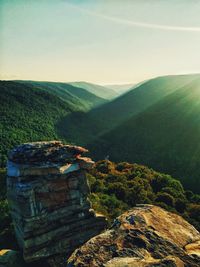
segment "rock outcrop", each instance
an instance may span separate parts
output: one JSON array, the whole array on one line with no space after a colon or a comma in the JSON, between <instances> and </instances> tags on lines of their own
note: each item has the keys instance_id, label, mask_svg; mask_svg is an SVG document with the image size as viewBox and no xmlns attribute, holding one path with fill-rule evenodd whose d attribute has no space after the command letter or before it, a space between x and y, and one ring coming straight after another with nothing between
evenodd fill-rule
<instances>
[{"instance_id":1,"label":"rock outcrop","mask_svg":"<svg viewBox=\"0 0 200 267\"><path fill-rule=\"evenodd\" d=\"M107 267L162 267L166 266L167 267L184 267L196 267L200 266L200 235L198 231L181 217L175 214L166 211L159 207L150 205L139 205L135 208L125 213L116 219L111 228L103 233L91 239L73 253L69 259L67 267L98 267L102 266Z\"/></svg>"},{"instance_id":2,"label":"rock outcrop","mask_svg":"<svg viewBox=\"0 0 200 267\"><path fill-rule=\"evenodd\" d=\"M90 203L87 199L89 191L85 172L94 165L91 159L80 156L88 150L76 146L64 145L56 140L52 142L40 142L24 144L17 147L10 152L7 168L7 186L9 206L15 229L17 239L20 247L23 251L24 258L26 262L31 262L39 260L45 260L51 266L63 266L67 258L75 249L95 235L99 234L106 225L105 217L99 215L97 216L91 208Z\"/></svg>"}]
</instances>

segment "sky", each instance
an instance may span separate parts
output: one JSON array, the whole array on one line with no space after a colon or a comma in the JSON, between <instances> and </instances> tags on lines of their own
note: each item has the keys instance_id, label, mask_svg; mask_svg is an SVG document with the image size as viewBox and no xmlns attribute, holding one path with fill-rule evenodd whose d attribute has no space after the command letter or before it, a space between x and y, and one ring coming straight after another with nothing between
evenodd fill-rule
<instances>
[{"instance_id":1,"label":"sky","mask_svg":"<svg viewBox=\"0 0 200 267\"><path fill-rule=\"evenodd\" d=\"M200 73L200 0L67 0L0 0L0 79L10 80L14 79L56 81L68 82L73 81L85 81L102 84L113 84L136 83L153 77L172 74Z\"/></svg>"}]
</instances>

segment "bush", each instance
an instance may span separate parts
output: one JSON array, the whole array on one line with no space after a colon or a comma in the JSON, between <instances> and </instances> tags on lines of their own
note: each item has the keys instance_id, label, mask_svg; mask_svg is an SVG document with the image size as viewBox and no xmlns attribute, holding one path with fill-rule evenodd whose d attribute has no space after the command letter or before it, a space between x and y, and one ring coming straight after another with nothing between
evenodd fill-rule
<instances>
[{"instance_id":1,"label":"bush","mask_svg":"<svg viewBox=\"0 0 200 267\"><path fill-rule=\"evenodd\" d=\"M126 201L126 195L127 189L125 185L119 182L114 182L116 183L109 184L106 191L107 191L108 194L114 194L116 197L117 198L123 201Z\"/></svg>"},{"instance_id":2,"label":"bush","mask_svg":"<svg viewBox=\"0 0 200 267\"><path fill-rule=\"evenodd\" d=\"M198 228L200 228L198 212L198 208L190 205L191 204L199 204L200 199L199 195L195 195L190 191L184 191L184 190L180 182L168 175L157 172L144 166L124 162L116 164L112 162L103 160L96 163L96 167L90 171L89 180L91 186L92 194L91 193L93 206L96 210L106 215L109 219L114 218L116 214L120 214L125 210L133 207L137 204L142 204L142 203L158 205L170 211L181 213L183 217Z\"/></svg>"},{"instance_id":3,"label":"bush","mask_svg":"<svg viewBox=\"0 0 200 267\"><path fill-rule=\"evenodd\" d=\"M174 197L167 193L158 193L157 195L156 202L162 202L169 206L173 207L175 202Z\"/></svg>"},{"instance_id":4,"label":"bush","mask_svg":"<svg viewBox=\"0 0 200 267\"><path fill-rule=\"evenodd\" d=\"M177 199L175 203L175 207L178 212L183 213L185 211L186 207L186 202L184 200L178 199Z\"/></svg>"},{"instance_id":5,"label":"bush","mask_svg":"<svg viewBox=\"0 0 200 267\"><path fill-rule=\"evenodd\" d=\"M116 170L118 171L122 171L120 172L125 171L126 171L130 169L132 165L126 162L120 162L122 163L118 163L116 166Z\"/></svg>"},{"instance_id":6,"label":"bush","mask_svg":"<svg viewBox=\"0 0 200 267\"><path fill-rule=\"evenodd\" d=\"M159 174L160 175L155 175L153 179L152 180L151 184L152 188L155 193L160 192L162 189L163 188L168 186L169 182L171 177L167 175L163 175Z\"/></svg>"},{"instance_id":7,"label":"bush","mask_svg":"<svg viewBox=\"0 0 200 267\"><path fill-rule=\"evenodd\" d=\"M194 219L200 223L200 205L198 204L189 204L188 209L188 213L190 217L190 218Z\"/></svg>"},{"instance_id":8,"label":"bush","mask_svg":"<svg viewBox=\"0 0 200 267\"><path fill-rule=\"evenodd\" d=\"M194 195L192 191L188 190L186 190L185 193L185 195L189 202L190 201L191 201Z\"/></svg>"},{"instance_id":9,"label":"bush","mask_svg":"<svg viewBox=\"0 0 200 267\"><path fill-rule=\"evenodd\" d=\"M110 223L114 218L118 216L124 211L128 209L127 205L121 201L117 199L114 195L109 195L100 193L94 194L96 193L92 193L90 196L90 201L92 202L92 206L96 211L101 213L105 215L108 219Z\"/></svg>"},{"instance_id":10,"label":"bush","mask_svg":"<svg viewBox=\"0 0 200 267\"><path fill-rule=\"evenodd\" d=\"M96 165L97 171L101 172L102 173L108 174L113 168L113 163L107 160L101 160L103 161L99 161Z\"/></svg>"}]
</instances>

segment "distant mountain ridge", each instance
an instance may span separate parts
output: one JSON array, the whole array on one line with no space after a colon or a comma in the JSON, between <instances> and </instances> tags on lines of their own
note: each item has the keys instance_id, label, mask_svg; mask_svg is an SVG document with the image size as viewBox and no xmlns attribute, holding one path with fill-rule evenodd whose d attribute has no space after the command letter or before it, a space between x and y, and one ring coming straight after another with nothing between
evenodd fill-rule
<instances>
[{"instance_id":1,"label":"distant mountain ridge","mask_svg":"<svg viewBox=\"0 0 200 267\"><path fill-rule=\"evenodd\" d=\"M112 99L119 95L120 94L116 91L112 89L105 86L103 86L87 82L79 81L81 82L70 82L69 84L73 85L74 87L83 88L89 92L94 94L99 97L106 99Z\"/></svg>"},{"instance_id":2,"label":"distant mountain ridge","mask_svg":"<svg viewBox=\"0 0 200 267\"><path fill-rule=\"evenodd\" d=\"M132 86L133 88L135 84L131 83L127 83L129 84L111 84L105 85L106 87L112 89L117 92L121 94L126 92L130 90L131 90Z\"/></svg>"},{"instance_id":3,"label":"distant mountain ridge","mask_svg":"<svg viewBox=\"0 0 200 267\"><path fill-rule=\"evenodd\" d=\"M146 109L152 105L156 103L164 97L180 88L194 80L198 75L177 75L172 76L165 76L152 79L140 84L140 85L133 89L109 102L102 105L86 113L85 112L81 113L81 112L73 114L67 117L66 121L60 122L65 129L65 124L69 124L73 126L64 130L67 136L71 138L76 143L77 137L83 146L92 141L99 138L97 137L113 129L132 117L142 112ZM73 124L74 120L76 122Z\"/></svg>"},{"instance_id":4,"label":"distant mountain ridge","mask_svg":"<svg viewBox=\"0 0 200 267\"><path fill-rule=\"evenodd\" d=\"M79 87L75 87L72 85L67 83L55 82L34 81L30 81L22 80L20 81L15 81L21 83L30 85L38 89L43 90L49 93L52 93L68 103L77 105L77 102L80 102L80 108L82 105L84 111L86 108L87 110L93 108L106 102L107 102L107 100L96 95L83 88Z\"/></svg>"}]
</instances>

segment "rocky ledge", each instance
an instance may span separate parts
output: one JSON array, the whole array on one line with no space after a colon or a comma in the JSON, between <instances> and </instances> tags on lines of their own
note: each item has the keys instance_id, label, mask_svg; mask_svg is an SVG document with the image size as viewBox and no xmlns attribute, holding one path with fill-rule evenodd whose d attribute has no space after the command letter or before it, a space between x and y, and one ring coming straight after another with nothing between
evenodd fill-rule
<instances>
[{"instance_id":1,"label":"rocky ledge","mask_svg":"<svg viewBox=\"0 0 200 267\"><path fill-rule=\"evenodd\" d=\"M7 193L10 210L14 225L16 236L26 262L33 262L39 260L44 262L44 266L48 261L48 266L65 266L67 257L78 247L95 235L99 234L106 225L105 217L95 214L87 198L89 191L85 172L95 164L91 159L82 157L82 154L88 150L75 146L65 145L57 141L51 142L40 142L23 144L17 147L10 152L7 168Z\"/></svg>"},{"instance_id":2,"label":"rocky ledge","mask_svg":"<svg viewBox=\"0 0 200 267\"><path fill-rule=\"evenodd\" d=\"M181 217L175 214L166 211L159 207L148 205L138 205L138 206L117 218L111 228L103 233L91 239L73 253L69 259L67 267L98 267L102 266L107 267L172 267L196 267L200 266L200 235L198 231Z\"/></svg>"}]
</instances>

